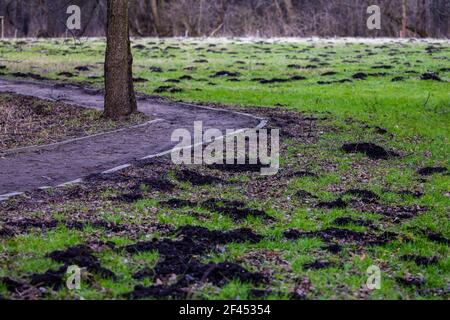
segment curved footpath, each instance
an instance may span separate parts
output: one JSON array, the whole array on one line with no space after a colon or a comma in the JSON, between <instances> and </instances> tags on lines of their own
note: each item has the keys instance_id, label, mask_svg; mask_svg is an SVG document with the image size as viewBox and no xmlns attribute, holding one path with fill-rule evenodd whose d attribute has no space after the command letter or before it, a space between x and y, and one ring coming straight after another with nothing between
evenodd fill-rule
<instances>
[{"instance_id":1,"label":"curved footpath","mask_svg":"<svg viewBox=\"0 0 450 320\"><path fill-rule=\"evenodd\" d=\"M126 167L130 162L145 158L156 157L169 152L177 143L171 142L171 134L176 129L183 128L193 131L194 121L202 121L204 130L215 127L225 133L226 129L240 129L262 127L266 123L263 119L246 114L168 101L161 98L138 96L138 110L156 119L145 124L116 131L39 147L25 148L7 151L0 156L0 201L7 199L12 196L40 188L59 186L76 181L93 173L110 172ZM0 92L7 92L54 101L59 101L81 107L103 109L103 96L101 92L72 85L43 82L20 81L5 79L0 79Z\"/></svg>"}]
</instances>

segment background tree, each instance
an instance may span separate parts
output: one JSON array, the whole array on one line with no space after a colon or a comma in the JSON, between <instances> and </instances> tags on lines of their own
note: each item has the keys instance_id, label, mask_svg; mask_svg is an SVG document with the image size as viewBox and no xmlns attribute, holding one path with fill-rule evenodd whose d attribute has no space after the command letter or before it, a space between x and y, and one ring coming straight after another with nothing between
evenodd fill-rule
<instances>
[{"instance_id":1,"label":"background tree","mask_svg":"<svg viewBox=\"0 0 450 320\"><path fill-rule=\"evenodd\" d=\"M105 101L104 116L115 119L129 115L137 110L132 74L132 65L133 61L130 44L128 8L129 0L108 0L107 5L107 45L105 59Z\"/></svg>"}]
</instances>

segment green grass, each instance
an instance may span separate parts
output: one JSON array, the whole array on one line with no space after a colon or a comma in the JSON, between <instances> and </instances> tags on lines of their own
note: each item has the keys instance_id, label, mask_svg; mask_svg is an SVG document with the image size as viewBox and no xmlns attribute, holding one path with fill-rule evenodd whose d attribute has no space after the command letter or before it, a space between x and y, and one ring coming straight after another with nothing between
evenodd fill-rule
<instances>
[{"instance_id":1,"label":"green grass","mask_svg":"<svg viewBox=\"0 0 450 320\"><path fill-rule=\"evenodd\" d=\"M250 111L254 106L278 107L319 116L324 132L315 144L305 145L286 140L288 147L281 163L295 167L307 162L307 168L319 174L319 178L293 178L280 185L267 186L273 193L263 199L253 198L247 187L255 178L243 176L230 178L238 183L220 189L214 186L196 187L180 182L176 197L186 199L215 197L249 202L249 207L266 210L277 221L272 224L251 218L237 223L228 217L200 208L169 209L160 207L158 202L175 196L149 192L149 198L130 205L113 205L106 200L119 191L112 187L101 194L102 201L94 205L70 201L52 206L52 215L66 220L74 210L99 216L109 221L139 225L147 220L175 227L194 224L217 230L226 230L247 227L266 237L260 244L228 244L222 254L213 253L201 258L206 262L238 261L250 271L273 270L270 298L286 299L298 283L298 279L309 278L313 287L308 296L319 299L433 299L446 297L399 284L395 279L410 274L423 276L427 281L422 289L447 289L450 282L449 246L427 240L418 230L430 230L449 237L450 181L448 175L436 175L421 181L415 171L422 166L449 166L450 73L438 70L449 67L450 49L449 43L443 43L439 52L428 54L424 43L354 44L328 44L325 40L313 43L249 43L236 41L211 43L198 40L168 40L142 39L133 42L147 45L145 50L134 49L135 77L145 78L149 82L136 84L136 90L150 95L161 85L173 85L184 90L180 93L164 95L182 101L243 106ZM76 66L90 65L92 70L78 73L70 80L101 87L102 79L90 80L89 75L102 75L104 43L95 39L78 45L60 40L39 41L27 43L0 42L1 63L7 66L6 74L18 71L40 73L48 78L62 80L57 74L62 71L73 72ZM100 229L88 228L81 231L70 231L63 228L43 235L33 233L0 241L4 258L0 263L0 275L22 278L32 272L42 272L55 264L44 257L47 252L98 238L122 245L159 236L158 232L133 238L125 236L109 236ZM400 239L383 246L365 248L349 245L339 254L332 254L321 249L323 242L316 238L286 241L282 233L289 228L311 231L332 227L335 218L348 216L373 222L380 228L410 237L410 241ZM420 205L427 208L427 212L397 224L384 222L382 216L372 213L361 213L351 209L318 209L295 200L293 196L299 190L309 191L323 201L334 200L339 191L355 187L371 190L380 195L380 203L392 205ZM117 281L99 279L76 294L64 290L50 294L48 298L119 298L139 283L131 275L143 267L153 267L159 258L157 253L134 255L108 250L97 255L104 266L120 275ZM339 147L347 141L370 141L399 152L403 156L387 161L370 162L362 155L344 155ZM206 284L195 291L193 299L247 299L252 285L232 281L222 289ZM374 264L380 266L382 273L382 290L368 291L364 288L367 267ZM385 77L373 76L350 83L319 85L317 81L346 79L358 72L387 72ZM421 266L399 259L406 254L441 257L437 265ZM286 78L293 75L304 75L306 80L269 85L256 82L252 78ZM336 262L338 266L319 270L304 270L303 264L321 259ZM231 82L224 78L209 78L212 74L222 70L240 72L240 82ZM438 72L443 81L421 81L419 75L429 70ZM418 199L397 193L404 190L421 190L424 195ZM195 80L171 84L164 81L190 74ZM317 69L286 69L289 64L318 65ZM392 70L371 69L380 63L392 65ZM330 64L322 67L308 58L317 58ZM387 129L387 135L376 134L375 126ZM349 225L347 229L364 232L365 227ZM162 67L163 73L150 72L150 66ZM320 76L327 71L338 72L333 76ZM397 76L405 77L405 81L391 82ZM194 63L199 59L207 59L210 63ZM6 290L0 286L0 294L8 296ZM195 71L183 70L191 66L197 67ZM342 60L357 60L347 64ZM256 260L254 254L264 257Z\"/></svg>"}]
</instances>

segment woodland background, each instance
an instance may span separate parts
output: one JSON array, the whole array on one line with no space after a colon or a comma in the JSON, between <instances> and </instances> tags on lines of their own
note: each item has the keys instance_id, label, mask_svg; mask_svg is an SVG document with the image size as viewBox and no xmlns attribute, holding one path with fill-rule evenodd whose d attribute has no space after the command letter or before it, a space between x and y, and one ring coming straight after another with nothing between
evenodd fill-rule
<instances>
[{"instance_id":1,"label":"woodland background","mask_svg":"<svg viewBox=\"0 0 450 320\"><path fill-rule=\"evenodd\" d=\"M449 30L450 0L263 0L130 0L130 16L131 32L133 36L157 36L162 37L185 36L249 36L272 37L294 36L298 37L315 36L327 37L334 36L365 37L399 37L403 36L420 37L449 38ZM58 37L66 35L65 22L68 16L66 12L68 6L74 4L82 8L82 30L77 32L77 36L104 36L106 17L106 0L0 0L0 16L5 16L5 37ZM382 8L382 30L369 30L366 25L367 18L366 7L376 4Z\"/></svg>"}]
</instances>

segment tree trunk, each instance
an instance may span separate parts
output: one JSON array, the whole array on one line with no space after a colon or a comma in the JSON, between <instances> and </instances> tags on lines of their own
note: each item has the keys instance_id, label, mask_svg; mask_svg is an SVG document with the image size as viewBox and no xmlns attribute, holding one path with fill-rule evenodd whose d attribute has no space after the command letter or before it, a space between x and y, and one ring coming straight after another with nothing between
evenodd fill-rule
<instances>
[{"instance_id":1,"label":"tree trunk","mask_svg":"<svg viewBox=\"0 0 450 320\"><path fill-rule=\"evenodd\" d=\"M131 52L129 32L128 5L129 0L108 0L107 5L107 44L105 62L105 104L104 117L115 119L130 115L132 113L137 111L137 107L133 84L132 71L132 66L133 60Z\"/></svg>"},{"instance_id":2,"label":"tree trunk","mask_svg":"<svg viewBox=\"0 0 450 320\"><path fill-rule=\"evenodd\" d=\"M407 0L402 0L402 15L401 26L400 37L405 38L407 35Z\"/></svg>"},{"instance_id":3,"label":"tree trunk","mask_svg":"<svg viewBox=\"0 0 450 320\"><path fill-rule=\"evenodd\" d=\"M295 11L294 6L292 2L292 0L284 0L284 2L286 10L288 21L289 24L293 23L295 19Z\"/></svg>"},{"instance_id":4,"label":"tree trunk","mask_svg":"<svg viewBox=\"0 0 450 320\"><path fill-rule=\"evenodd\" d=\"M158 5L158 1L156 0L150 0L150 4L152 13L154 20L156 32L158 36L161 36L163 32L162 31L161 22Z\"/></svg>"}]
</instances>

